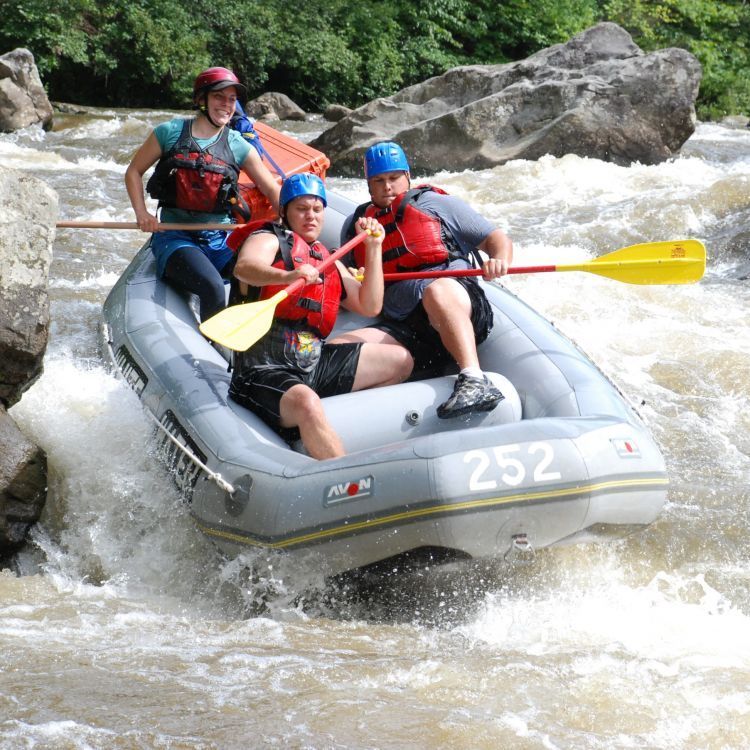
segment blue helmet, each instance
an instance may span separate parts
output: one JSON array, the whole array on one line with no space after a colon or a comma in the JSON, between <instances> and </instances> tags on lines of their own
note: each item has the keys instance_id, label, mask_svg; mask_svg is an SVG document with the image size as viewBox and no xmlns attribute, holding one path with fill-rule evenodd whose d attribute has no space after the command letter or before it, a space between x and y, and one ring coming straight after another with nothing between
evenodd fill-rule
<instances>
[{"instance_id":1,"label":"blue helmet","mask_svg":"<svg viewBox=\"0 0 750 750\"><path fill-rule=\"evenodd\" d=\"M382 173L389 172L402 171L409 172L410 168L405 154L402 148L394 142L381 142L373 145L366 151L364 160L365 170L365 178L369 180L370 178Z\"/></svg>"},{"instance_id":2,"label":"blue helmet","mask_svg":"<svg viewBox=\"0 0 750 750\"><path fill-rule=\"evenodd\" d=\"M317 175L310 173L299 173L290 176L283 181L280 193L280 197L279 201L282 208L286 206L291 200L303 196L313 196L319 198L326 207L327 201L325 187L323 182Z\"/></svg>"}]
</instances>

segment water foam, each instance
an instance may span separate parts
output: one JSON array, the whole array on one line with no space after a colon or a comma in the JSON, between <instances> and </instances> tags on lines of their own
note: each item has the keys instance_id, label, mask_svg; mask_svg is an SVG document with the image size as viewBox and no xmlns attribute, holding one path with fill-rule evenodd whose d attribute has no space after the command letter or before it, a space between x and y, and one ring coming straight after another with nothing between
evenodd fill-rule
<instances>
[{"instance_id":1,"label":"water foam","mask_svg":"<svg viewBox=\"0 0 750 750\"><path fill-rule=\"evenodd\" d=\"M48 505L43 524L51 537L38 537L38 544L47 544L48 571L75 581L107 582L146 591L151 588L189 597L202 578L191 570L217 570L217 552L195 529L182 502L163 466L148 448L153 438L153 429L132 389L99 366L75 359L62 350L46 359L44 373L11 412L24 431L43 447L48 455L50 480ZM183 575L186 567L191 569L190 578Z\"/></svg>"}]
</instances>

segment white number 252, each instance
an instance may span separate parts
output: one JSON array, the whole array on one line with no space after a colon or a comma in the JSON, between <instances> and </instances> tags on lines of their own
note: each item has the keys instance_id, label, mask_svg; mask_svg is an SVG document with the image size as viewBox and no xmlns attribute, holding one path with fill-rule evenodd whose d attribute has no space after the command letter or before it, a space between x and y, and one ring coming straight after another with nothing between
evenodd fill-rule
<instances>
[{"instance_id":1,"label":"white number 252","mask_svg":"<svg viewBox=\"0 0 750 750\"><path fill-rule=\"evenodd\" d=\"M519 458L514 455L521 453L521 446L513 444L493 448L491 454L483 450L473 450L466 453L463 458L464 463L477 462L476 466L470 475L469 486L470 491L483 491L496 489L498 485L498 480L490 477L495 473L492 467L492 457L494 457L494 463L501 472L499 479L503 484L513 487L520 485L526 477L527 469ZM560 472L548 470L554 459L554 452L552 446L545 442L533 442L528 447L528 455L538 457L533 468L533 481L538 482L553 481L561 478Z\"/></svg>"}]
</instances>

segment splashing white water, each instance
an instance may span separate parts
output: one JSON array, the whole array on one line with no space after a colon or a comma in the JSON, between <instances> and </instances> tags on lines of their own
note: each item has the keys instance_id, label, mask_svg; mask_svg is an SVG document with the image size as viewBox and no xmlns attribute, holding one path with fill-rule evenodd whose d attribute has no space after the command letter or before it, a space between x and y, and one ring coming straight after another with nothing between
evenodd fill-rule
<instances>
[{"instance_id":1,"label":"splashing white water","mask_svg":"<svg viewBox=\"0 0 750 750\"><path fill-rule=\"evenodd\" d=\"M346 590L333 591L326 618L305 614L297 594L322 583L313 569L302 574L274 555L224 561L200 534L151 446L152 427L134 394L96 359L96 322L107 289L141 243L107 233L58 234L52 280L53 334L43 376L11 411L17 421L49 454L51 499L33 539L44 552L42 573L18 578L0 573L0 747L138 747L239 748L248 745L287 747L447 747L740 749L750 745L750 650L747 645L750 508L750 345L747 283L739 280L744 234L750 230L750 133L702 124L681 157L659 165L622 167L577 157L512 163L483 172L442 173L429 180L466 199L512 236L519 265L583 261L634 243L695 235L706 243L709 255L708 279L693 287L631 286L585 274L541 274L509 279L507 285L577 342L639 408L665 451L673 488L663 516L647 531L613 546L551 550L527 570L439 576L420 570L413 579L388 582L351 603ZM19 169L34 168L61 192L65 217L132 221L121 179L125 163L153 124L171 113L116 113L70 121L60 131L29 130L0 138L0 158ZM332 179L329 186L360 203L368 197L363 180ZM242 619L262 609L269 617ZM264 611L266 595L279 597Z\"/></svg>"}]
</instances>

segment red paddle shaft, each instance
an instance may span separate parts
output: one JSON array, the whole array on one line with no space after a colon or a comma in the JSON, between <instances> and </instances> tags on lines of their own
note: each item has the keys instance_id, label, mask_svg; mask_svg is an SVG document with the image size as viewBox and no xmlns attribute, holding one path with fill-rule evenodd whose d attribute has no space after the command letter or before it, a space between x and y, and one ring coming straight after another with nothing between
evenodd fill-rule
<instances>
[{"instance_id":1,"label":"red paddle shaft","mask_svg":"<svg viewBox=\"0 0 750 750\"><path fill-rule=\"evenodd\" d=\"M468 268L466 269L448 269L428 271L421 271L394 273L390 273L384 274L384 281L397 281L413 279L448 277L460 277L481 276L483 272L477 268ZM558 269L556 265L547 265L545 266L533 266L525 267L519 266L509 268L508 274L520 274L550 272L554 272Z\"/></svg>"}]
</instances>

